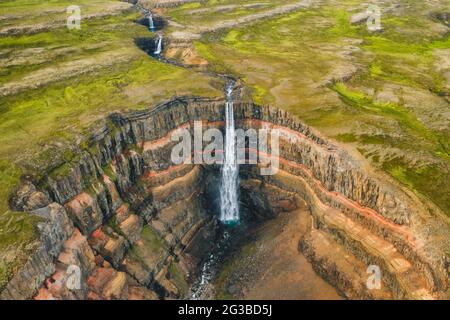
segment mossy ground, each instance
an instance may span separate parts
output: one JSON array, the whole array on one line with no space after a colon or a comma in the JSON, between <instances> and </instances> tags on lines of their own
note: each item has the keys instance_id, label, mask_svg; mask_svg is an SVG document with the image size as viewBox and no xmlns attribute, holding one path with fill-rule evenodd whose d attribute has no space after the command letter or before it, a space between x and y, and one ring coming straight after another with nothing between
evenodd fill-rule
<instances>
[{"instance_id":1,"label":"mossy ground","mask_svg":"<svg viewBox=\"0 0 450 320\"><path fill-rule=\"evenodd\" d=\"M399 9L382 15L383 32L369 32L364 24L352 25L349 21L352 14L365 10L367 4L360 0L325 0L310 7L248 25L208 34L194 43L197 53L208 61L211 70L235 75L243 80L252 99L258 103L284 108L327 135L353 147L401 183L432 201L450 215L450 194L448 184L450 177L449 153L448 82L439 67L438 53L445 58L450 46L448 28L431 17L433 12L448 11L449 1L427 2L416 0L401 1ZM0 275L0 288L26 259L36 242L35 221L31 215L8 211L7 199L22 174L40 175L46 168L72 161L74 154L73 145L82 145L92 125L102 121L107 113L118 110L145 108L175 95L220 96L222 84L218 80L193 70L168 65L150 58L135 46L133 38L152 36L146 28L135 23L140 16L136 11L121 8L125 4L114 0L45 1L33 0L9 0L0 2L0 11L8 18L0 20L0 31L15 27L46 26L41 30L0 36L0 88L13 83L25 84L28 77L44 70L43 79L52 81L23 88L14 95L2 96L0 102ZM255 0L209 0L190 3L162 11L173 21L195 30L243 17L295 1L275 0L263 2ZM82 30L68 30L63 26L67 5L81 5L83 15L91 18L82 20ZM109 53L117 56L115 61L92 70L86 60L93 62ZM48 73L71 64L73 75ZM177 31L179 27L170 26L168 32Z\"/></svg>"},{"instance_id":2,"label":"mossy ground","mask_svg":"<svg viewBox=\"0 0 450 320\"><path fill-rule=\"evenodd\" d=\"M367 6L361 1L347 0L343 1L322 1L319 6L299 11L246 26L208 34L194 44L199 55L210 62L209 68L216 71L231 73L242 79L251 90L251 96L256 103L273 105L286 109L323 133L353 147L402 184L430 200L450 216L450 190L447 183L450 179L450 138L448 104L449 85L445 75L435 66L440 63L436 56L437 50L450 50L449 28L432 19L432 12L446 11L446 1L433 4L416 1L402 2L399 7L382 15L382 32L370 32L364 24L350 24L352 14L363 11Z\"/></svg>"},{"instance_id":3,"label":"mossy ground","mask_svg":"<svg viewBox=\"0 0 450 320\"><path fill-rule=\"evenodd\" d=\"M249 241L240 247L238 251L228 258L214 282L214 286L217 292L215 297L220 300L232 300L237 298L228 292L227 286L229 278L231 277L235 270L245 267L249 260L255 252L257 248L256 249L255 243Z\"/></svg>"},{"instance_id":4,"label":"mossy ground","mask_svg":"<svg viewBox=\"0 0 450 320\"><path fill-rule=\"evenodd\" d=\"M141 234L140 245L134 244L129 251L130 256L134 259L141 262L144 266L145 265L150 269L155 268L156 264L160 263L162 257L167 250L167 245L165 241L156 234L156 232L149 226L147 225L143 227Z\"/></svg>"},{"instance_id":5,"label":"mossy ground","mask_svg":"<svg viewBox=\"0 0 450 320\"><path fill-rule=\"evenodd\" d=\"M172 261L170 264L168 269L169 271L170 280L172 281L180 292L180 296L184 296L188 293L189 289L189 285L186 280L183 273L180 269L180 268L176 262Z\"/></svg>"},{"instance_id":6,"label":"mossy ground","mask_svg":"<svg viewBox=\"0 0 450 320\"><path fill-rule=\"evenodd\" d=\"M153 37L145 27L134 22L142 16L135 9L111 10L125 3L111 0L51 1L25 0L1 1L0 10L8 18L0 21L0 29L45 23L50 25L41 31L0 36L0 87L16 82L24 84L27 77L43 70L55 69L70 64L75 65L73 74L64 74L63 68L48 84L30 86L13 95L1 96L0 104L0 289L26 258L36 240L34 217L26 213L13 213L8 210L8 197L17 185L22 174L29 174L38 177L48 168L73 160L73 146L79 144L90 135L90 128L94 124L103 122L108 113L121 110L146 108L177 95L221 96L221 84L215 79L152 59L134 45L134 37ZM81 30L68 30L63 23L67 17L66 8L70 5L80 5L82 17ZM83 62L88 61L94 65L103 63L94 59L108 53L117 55L118 60L91 71Z\"/></svg>"},{"instance_id":7,"label":"mossy ground","mask_svg":"<svg viewBox=\"0 0 450 320\"><path fill-rule=\"evenodd\" d=\"M188 26L193 29L197 27L202 27L209 26L222 21L234 19L252 14L263 12L281 5L298 2L297 0L273 0L265 2L254 0L226 0L224 1L212 0L188 3L172 9L168 10L165 13L170 19L180 24Z\"/></svg>"}]
</instances>

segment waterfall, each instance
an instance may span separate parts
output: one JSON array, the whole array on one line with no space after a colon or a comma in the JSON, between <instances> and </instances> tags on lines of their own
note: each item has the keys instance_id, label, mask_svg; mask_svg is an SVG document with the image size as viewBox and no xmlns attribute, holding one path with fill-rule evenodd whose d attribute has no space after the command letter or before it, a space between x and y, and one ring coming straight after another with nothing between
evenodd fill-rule
<instances>
[{"instance_id":1,"label":"waterfall","mask_svg":"<svg viewBox=\"0 0 450 320\"><path fill-rule=\"evenodd\" d=\"M162 51L162 37L163 36L159 35L155 42L156 48L155 52L154 50L154 55L160 55Z\"/></svg>"},{"instance_id":2,"label":"waterfall","mask_svg":"<svg viewBox=\"0 0 450 320\"><path fill-rule=\"evenodd\" d=\"M155 27L152 14L153 13L149 12L148 17L149 24L149 28L150 30L154 30L155 28Z\"/></svg>"},{"instance_id":3,"label":"waterfall","mask_svg":"<svg viewBox=\"0 0 450 320\"><path fill-rule=\"evenodd\" d=\"M220 206L221 211L220 220L226 224L235 223L239 221L238 187L238 176L239 170L237 162L237 156L235 132L234 114L232 96L232 86L227 86L227 95L225 113L226 117L225 128L225 133L224 162L222 168L222 177L220 193Z\"/></svg>"}]
</instances>

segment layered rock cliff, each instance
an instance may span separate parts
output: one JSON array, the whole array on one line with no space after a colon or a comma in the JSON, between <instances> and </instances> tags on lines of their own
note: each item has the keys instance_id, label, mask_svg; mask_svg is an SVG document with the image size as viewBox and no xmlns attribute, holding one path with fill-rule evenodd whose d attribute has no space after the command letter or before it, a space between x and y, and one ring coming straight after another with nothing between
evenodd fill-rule
<instances>
[{"instance_id":1,"label":"layered rock cliff","mask_svg":"<svg viewBox=\"0 0 450 320\"><path fill-rule=\"evenodd\" d=\"M189 98L180 98L146 111L111 115L106 125L94 134L89 144L72 162L50 172L39 181L24 180L10 201L12 208L40 216L41 245L10 281L0 295L1 299L146 299L186 297L201 261L211 249L217 235L218 225L211 209L210 191L205 182L215 171L198 164L173 165L169 158L175 143L169 138L178 127L193 130L193 121L202 120L205 128L215 127L222 130L224 123L224 101ZM315 132L283 111L248 103L235 103L236 126L245 129L271 128L278 129L280 138L279 172L272 176L260 176L258 165L241 165L241 199L254 213L265 217L295 208L301 200L308 204L313 222L311 230L299 245L318 273L331 283L347 298L442 298L449 285L449 227L439 216L433 215L417 200L366 167L363 161L322 138ZM366 288L367 267L376 264L382 271L383 289L373 291Z\"/></svg>"}]
</instances>

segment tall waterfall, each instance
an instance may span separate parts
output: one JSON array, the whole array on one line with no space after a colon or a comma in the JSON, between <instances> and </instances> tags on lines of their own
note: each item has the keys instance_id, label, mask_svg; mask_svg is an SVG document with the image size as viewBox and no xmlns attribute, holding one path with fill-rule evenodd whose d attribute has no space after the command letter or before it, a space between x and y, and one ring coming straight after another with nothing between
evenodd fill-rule
<instances>
[{"instance_id":1,"label":"tall waterfall","mask_svg":"<svg viewBox=\"0 0 450 320\"><path fill-rule=\"evenodd\" d=\"M156 50L154 51L154 55L160 55L162 51L162 35L159 35L157 39L156 40L155 44L156 46Z\"/></svg>"},{"instance_id":2,"label":"tall waterfall","mask_svg":"<svg viewBox=\"0 0 450 320\"><path fill-rule=\"evenodd\" d=\"M148 13L149 28L150 30L154 30L155 28L153 17L151 12Z\"/></svg>"},{"instance_id":3,"label":"tall waterfall","mask_svg":"<svg viewBox=\"0 0 450 320\"><path fill-rule=\"evenodd\" d=\"M221 211L220 220L226 224L235 223L239 221L238 185L238 177L239 169L237 161L237 156L235 132L234 114L232 96L232 86L227 86L227 98L225 111L226 119L225 127L226 135L225 133L224 162L222 168L222 177L220 193L220 201Z\"/></svg>"}]
</instances>

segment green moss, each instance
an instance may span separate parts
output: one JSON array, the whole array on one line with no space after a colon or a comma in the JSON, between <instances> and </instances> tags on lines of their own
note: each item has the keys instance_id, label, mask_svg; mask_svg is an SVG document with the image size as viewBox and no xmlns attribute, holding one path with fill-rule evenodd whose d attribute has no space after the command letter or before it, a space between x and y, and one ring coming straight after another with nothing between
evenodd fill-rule
<instances>
[{"instance_id":1,"label":"green moss","mask_svg":"<svg viewBox=\"0 0 450 320\"><path fill-rule=\"evenodd\" d=\"M353 133L343 133L345 134L340 134L334 137L339 141L347 143L352 143L359 142L360 144L367 145L396 145L397 141L388 135L375 135L363 134L357 135Z\"/></svg>"},{"instance_id":2,"label":"green moss","mask_svg":"<svg viewBox=\"0 0 450 320\"><path fill-rule=\"evenodd\" d=\"M210 33L194 44L197 52L210 62L211 71L231 74L241 78L250 89L256 102L285 108L325 133L348 132L336 137L344 143L355 143L363 153L367 145L391 146L406 152L428 153L439 165L412 165L403 160L387 160L372 153L366 154L379 162L380 166L408 187L426 196L448 212L448 135L428 129L415 113L401 104L377 103L357 89L361 86L378 88L394 83L441 95L445 93L446 79L435 70L435 50L450 48L449 34L442 35L434 31L426 14L427 3L410 0L400 16L385 14L382 20L384 31L376 34L368 32L364 25L353 26L349 23L350 13L362 2L354 0L346 0L294 12L228 31ZM84 20L80 31L69 31L64 27L51 28L48 32L0 37L0 49L6 58L16 57L29 50L43 50L39 59L16 66L0 66L0 85L22 78L41 69L80 59L92 58L101 53L121 49L127 50L131 59L93 72L62 80L0 99L0 253L17 247L14 259L0 260L0 285L24 260L36 239L32 216L8 212L7 199L24 172L41 178L46 168L60 162L66 162L52 173L57 176L65 175L75 159L67 145L74 144L79 135L90 135L89 127L110 112L126 109L143 109L176 95L222 96L220 85L212 86L210 77L155 61L138 50L132 38L149 36L147 29L132 22L140 16L138 12L128 12L114 16ZM293 1L274 0L257 7L242 7L242 4L261 3L257 0L211 0L192 3L166 10L173 20L194 28L208 26L225 19L234 19ZM73 2L66 0L39 1L35 0L17 0L0 2L0 10L11 15L26 15L26 19L0 20L0 29L11 24L30 25L60 20L66 16L65 8ZM348 84L338 83L330 89L322 85L332 72L335 65L353 60L362 71ZM116 2L111 0L79 0L84 14L97 13ZM363 41L350 43L362 50L344 58L334 54L355 39ZM157 249L165 244L163 240L150 236L148 242ZM381 134L374 135L361 133L365 126L382 130ZM214 8L225 4L237 5L226 12ZM391 123L399 124L401 130L392 135ZM196 8L213 9L192 15L191 10ZM107 175L114 176L111 168L104 168ZM339 94L341 101L332 99ZM58 9L44 15L50 9ZM17 221L18 229L12 227Z\"/></svg>"},{"instance_id":3,"label":"green moss","mask_svg":"<svg viewBox=\"0 0 450 320\"><path fill-rule=\"evenodd\" d=\"M240 248L238 252L234 253L225 263L220 271L219 275L217 277L214 282L214 286L216 289L216 299L221 300L231 300L237 298L227 292L227 282L230 276L241 269L246 267L249 259L255 254L256 250L255 244L250 242L245 244Z\"/></svg>"},{"instance_id":4,"label":"green moss","mask_svg":"<svg viewBox=\"0 0 450 320\"><path fill-rule=\"evenodd\" d=\"M180 10L195 9L201 7L201 3L199 2L190 2L192 3L187 3L182 5L182 6L179 7L179 11Z\"/></svg>"},{"instance_id":5,"label":"green moss","mask_svg":"<svg viewBox=\"0 0 450 320\"><path fill-rule=\"evenodd\" d=\"M194 46L197 52L206 59L211 62L213 62L216 60L215 56L208 46L206 44L199 41L194 41Z\"/></svg>"},{"instance_id":6,"label":"green moss","mask_svg":"<svg viewBox=\"0 0 450 320\"><path fill-rule=\"evenodd\" d=\"M255 84L253 87L253 98L254 102L261 105L264 104L264 97L266 97L268 93L266 88Z\"/></svg>"},{"instance_id":7,"label":"green moss","mask_svg":"<svg viewBox=\"0 0 450 320\"><path fill-rule=\"evenodd\" d=\"M334 16L335 18L334 26L326 31L334 37L351 37L356 35L356 31L359 27L353 26L349 23L351 17L349 13L343 10L334 10L326 12L325 16Z\"/></svg>"},{"instance_id":8,"label":"green moss","mask_svg":"<svg viewBox=\"0 0 450 320\"><path fill-rule=\"evenodd\" d=\"M40 219L27 213L22 213L9 211L7 200L12 190L16 187L22 172L19 168L9 161L0 160L0 247L0 292L12 276L27 259L35 247L34 243L38 240L38 236L36 224Z\"/></svg>"},{"instance_id":9,"label":"green moss","mask_svg":"<svg viewBox=\"0 0 450 320\"><path fill-rule=\"evenodd\" d=\"M118 223L116 214L114 214L106 223L107 226L111 228L114 232L120 235L126 239L127 239L127 237L122 231L120 228Z\"/></svg>"},{"instance_id":10,"label":"green moss","mask_svg":"<svg viewBox=\"0 0 450 320\"><path fill-rule=\"evenodd\" d=\"M395 159L383 164L383 168L391 174L395 178L409 188L424 195L430 199L445 212L450 212L450 195L448 191L448 182L440 178L444 173L444 177L449 175L445 173L446 169L435 165L429 165L420 167L412 168L403 162L402 159Z\"/></svg>"},{"instance_id":11,"label":"green moss","mask_svg":"<svg viewBox=\"0 0 450 320\"><path fill-rule=\"evenodd\" d=\"M269 2L261 2L257 0L223 0L217 1L207 1L197 2L167 9L165 13L172 20L187 26L191 29L196 30L196 29L206 25L214 25L223 21L231 20L257 13L263 12L277 6L295 2L298 0L272 0ZM244 5L250 5L253 4L257 5L253 7ZM222 6L228 6L225 11ZM203 9L200 11L194 9L196 9Z\"/></svg>"},{"instance_id":12,"label":"green moss","mask_svg":"<svg viewBox=\"0 0 450 320\"><path fill-rule=\"evenodd\" d=\"M347 133L345 134L341 134L334 137L339 141L343 142L350 143L358 141L357 137L353 134L351 133Z\"/></svg>"},{"instance_id":13,"label":"green moss","mask_svg":"<svg viewBox=\"0 0 450 320\"><path fill-rule=\"evenodd\" d=\"M8 207L6 201L9 198L11 190L16 187L22 172L19 168L12 163L6 160L0 159L0 199L4 200L0 202L0 213L8 210Z\"/></svg>"},{"instance_id":14,"label":"green moss","mask_svg":"<svg viewBox=\"0 0 450 320\"><path fill-rule=\"evenodd\" d=\"M185 278L183 273L179 268L178 264L173 261L172 261L169 266L168 270L169 272L170 280L173 282L180 292L181 296L185 296L188 292L189 290L189 286Z\"/></svg>"},{"instance_id":15,"label":"green moss","mask_svg":"<svg viewBox=\"0 0 450 320\"><path fill-rule=\"evenodd\" d=\"M139 146L135 144L134 144L127 146L128 150L136 152L138 154L142 154L144 150L143 147Z\"/></svg>"},{"instance_id":16,"label":"green moss","mask_svg":"<svg viewBox=\"0 0 450 320\"><path fill-rule=\"evenodd\" d=\"M197 53L206 60L210 63L210 69L215 72L221 74L232 74L233 72L230 68L230 67L221 62L216 56L214 51L209 46L204 43L200 41L195 41L194 43L194 47Z\"/></svg>"},{"instance_id":17,"label":"green moss","mask_svg":"<svg viewBox=\"0 0 450 320\"><path fill-rule=\"evenodd\" d=\"M106 225L113 229L117 234L118 229L120 232L120 230L118 226L117 219L116 215L113 215L106 223Z\"/></svg>"},{"instance_id":18,"label":"green moss","mask_svg":"<svg viewBox=\"0 0 450 320\"><path fill-rule=\"evenodd\" d=\"M141 234L141 245L133 244L129 251L130 257L135 260L138 261L149 269L153 269L157 267L163 260L166 255L168 250L166 242L158 236L154 230L148 225L143 227Z\"/></svg>"},{"instance_id":19,"label":"green moss","mask_svg":"<svg viewBox=\"0 0 450 320\"><path fill-rule=\"evenodd\" d=\"M29 255L33 253L37 246L37 242L39 234L36 226L42 219L27 213L13 212L8 211L0 215L0 292L11 278L28 259Z\"/></svg>"},{"instance_id":20,"label":"green moss","mask_svg":"<svg viewBox=\"0 0 450 320\"><path fill-rule=\"evenodd\" d=\"M117 176L114 171L111 165L109 164L107 165L102 167L103 173L109 177L112 181L116 181L117 180Z\"/></svg>"},{"instance_id":21,"label":"green moss","mask_svg":"<svg viewBox=\"0 0 450 320\"><path fill-rule=\"evenodd\" d=\"M150 249L151 251L156 252L161 251L161 250L166 248L166 244L164 240L160 238L152 228L148 226L144 226L143 230L142 228L141 238L145 243L146 247Z\"/></svg>"},{"instance_id":22,"label":"green moss","mask_svg":"<svg viewBox=\"0 0 450 320\"><path fill-rule=\"evenodd\" d=\"M82 19L82 29L69 31L65 26L52 26L44 32L0 37L0 49L3 58L19 58L21 65L0 66L0 87L13 81L21 83L23 78L47 68L54 68L78 60L96 62L98 54L123 51L123 56L111 65L75 76L59 78L49 84L24 90L14 95L5 96L0 99L0 218L0 289L30 254L37 239L34 218L26 213L9 213L8 198L18 184L21 174L33 175L38 181L53 168L51 175L56 177L67 175L71 167L77 159L73 153L80 136L88 138L91 134L91 126L105 118L108 113L128 109L141 109L149 107L176 95L222 96L222 92L209 84L212 78L188 70L168 65L150 58L135 46L133 38L149 36L148 30L134 21L141 16L139 12L125 12L116 15L92 19ZM62 0L42 1L28 0L0 1L0 12L26 17L13 20L4 19L0 21L0 28L23 25L46 24L64 20L67 16L65 9L74 2ZM104 13L104 9L117 4L116 0L80 0L75 3L81 6L83 15ZM83 141L79 148L92 152ZM92 184L91 177L86 177L84 182L87 186ZM112 170L104 170L112 177ZM43 16L43 11L51 11Z\"/></svg>"},{"instance_id":23,"label":"green moss","mask_svg":"<svg viewBox=\"0 0 450 320\"><path fill-rule=\"evenodd\" d=\"M330 87L338 93L346 104L374 113L396 120L399 124L413 133L418 135L433 142L436 142L436 136L430 131L410 112L405 108L393 103L378 103L373 101L373 99L363 93L351 90L343 83L337 83Z\"/></svg>"},{"instance_id":24,"label":"green moss","mask_svg":"<svg viewBox=\"0 0 450 320\"><path fill-rule=\"evenodd\" d=\"M116 66L107 70L105 74L88 75L15 96L7 97L1 100L0 107L3 111L0 127L1 154L0 159L5 163L9 163L24 150L39 152L41 146L52 140L61 139L68 143L76 133L85 131L96 119L100 115L132 105L138 108L144 108L164 97L177 93L184 94L189 92L200 95L208 95L220 92L213 90L208 92L207 87L197 86L194 90L190 91L189 87L193 87L185 80L191 78L195 84L194 79L200 79L191 72L150 60L143 56L136 61L129 64ZM151 89L146 91L146 98L141 102L132 102L126 92L127 88L131 90L147 83L154 83ZM53 172L57 175L65 175L70 166L66 164ZM73 155L58 155L69 162L73 160ZM0 181L0 186L11 179ZM5 186L0 189L7 189L12 185Z\"/></svg>"},{"instance_id":25,"label":"green moss","mask_svg":"<svg viewBox=\"0 0 450 320\"><path fill-rule=\"evenodd\" d=\"M441 175L435 170L428 171L444 191L449 189L443 186L448 179L449 148L447 131L437 131L432 124L425 123L424 111L405 104L399 92L399 103L380 103L364 92L376 92L386 87L404 87L408 90L434 93L436 98L446 93L446 78L434 68L436 64L435 50L449 48L449 34L437 30L426 13L429 5L414 1L410 2L401 15L385 14L382 20L383 32L375 33L368 31L365 24L350 25L350 16L358 11L354 8L362 8L359 0L345 0L338 3L323 3L319 7L301 10L230 30L207 35L201 41L200 55L210 62L210 67L213 71L217 66L227 66L230 73L244 80L245 85L251 89L253 99L260 104L268 104L283 108L320 130L323 134L332 136L344 143L351 143L366 156L408 187L413 189L438 205L449 214L448 206L444 205L446 198L429 183L421 180L424 174L415 172L431 158L440 165ZM418 154L414 164L404 164L408 171L394 170L388 164L390 157L383 152ZM358 72L346 83L338 82L329 87L322 87L336 70L346 69L349 62L358 66ZM352 46L359 49L343 54L340 49Z\"/></svg>"}]
</instances>

